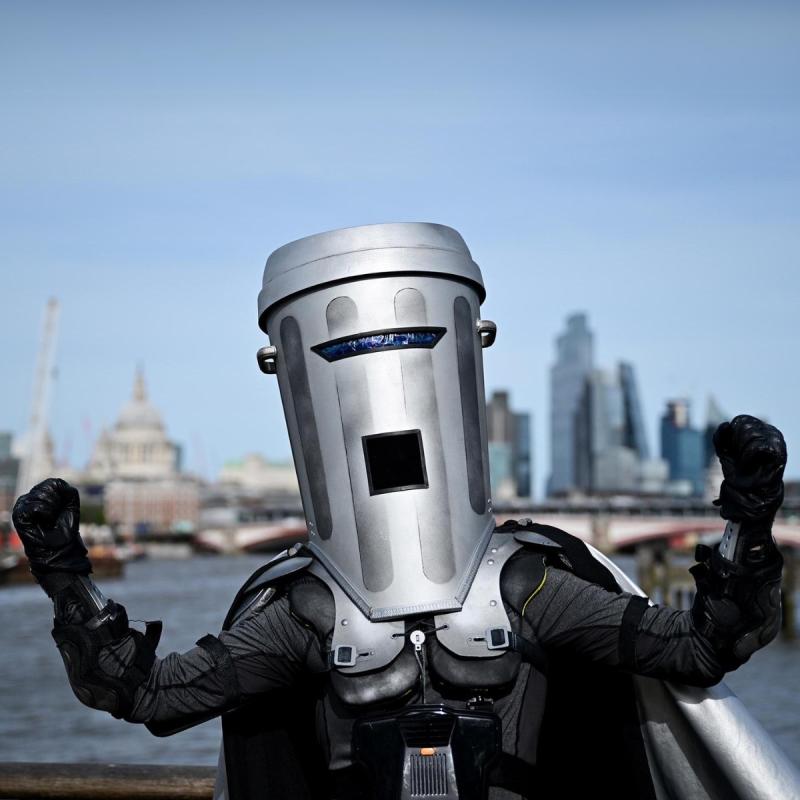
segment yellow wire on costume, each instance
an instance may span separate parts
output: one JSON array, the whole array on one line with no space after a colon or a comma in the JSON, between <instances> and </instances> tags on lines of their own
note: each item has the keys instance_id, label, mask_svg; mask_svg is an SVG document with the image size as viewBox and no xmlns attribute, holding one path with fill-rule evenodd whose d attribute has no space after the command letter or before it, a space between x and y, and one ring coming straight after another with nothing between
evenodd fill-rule
<instances>
[{"instance_id":1,"label":"yellow wire on costume","mask_svg":"<svg viewBox=\"0 0 800 800\"><path fill-rule=\"evenodd\" d=\"M543 587L545 583L547 575L547 567L545 567L545 571L540 583L532 593L527 599L523 605L521 615L524 617L527 606L532 599L536 596Z\"/></svg>"}]
</instances>

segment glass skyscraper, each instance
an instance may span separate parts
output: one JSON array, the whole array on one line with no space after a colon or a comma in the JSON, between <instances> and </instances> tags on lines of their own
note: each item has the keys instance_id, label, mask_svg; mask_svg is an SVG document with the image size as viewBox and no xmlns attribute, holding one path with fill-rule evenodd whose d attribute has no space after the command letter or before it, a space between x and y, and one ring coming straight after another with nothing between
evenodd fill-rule
<instances>
[{"instance_id":1,"label":"glass skyscraper","mask_svg":"<svg viewBox=\"0 0 800 800\"><path fill-rule=\"evenodd\" d=\"M622 395L624 424L623 441L624 445L634 450L640 460L645 461L649 458L649 449L647 444L644 419L640 401L638 387L633 366L625 362L621 362L618 369L619 379Z\"/></svg>"},{"instance_id":2,"label":"glass skyscraper","mask_svg":"<svg viewBox=\"0 0 800 800\"><path fill-rule=\"evenodd\" d=\"M586 379L593 367L593 334L589 331L586 313L577 313L568 317L566 331L556 339L556 360L550 370L550 424L551 468L548 484L548 495L566 494L577 486L575 455L576 446L575 417Z\"/></svg>"},{"instance_id":3,"label":"glass skyscraper","mask_svg":"<svg viewBox=\"0 0 800 800\"><path fill-rule=\"evenodd\" d=\"M683 489L684 494L703 495L706 463L704 434L690 426L690 405L688 400L678 399L668 402L666 411L661 419L661 456L669 464L669 478L675 489Z\"/></svg>"},{"instance_id":4,"label":"glass skyscraper","mask_svg":"<svg viewBox=\"0 0 800 800\"><path fill-rule=\"evenodd\" d=\"M648 450L633 366L623 363L614 371L593 369L586 378L576 411L574 424L575 438L574 456L576 488L587 493L636 493L640 487L641 463L647 460Z\"/></svg>"}]
</instances>

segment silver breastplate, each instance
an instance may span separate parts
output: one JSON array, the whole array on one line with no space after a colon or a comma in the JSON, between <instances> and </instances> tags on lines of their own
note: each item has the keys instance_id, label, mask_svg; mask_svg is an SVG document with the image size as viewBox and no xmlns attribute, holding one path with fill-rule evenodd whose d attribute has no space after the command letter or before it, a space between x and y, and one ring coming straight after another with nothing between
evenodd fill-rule
<instances>
[{"instance_id":1,"label":"silver breastplate","mask_svg":"<svg viewBox=\"0 0 800 800\"><path fill-rule=\"evenodd\" d=\"M509 559L523 545L507 534L494 534L489 540L461 610L434 616L435 637L445 649L456 656L472 658L496 658L508 650L508 636L503 634L511 629L501 594L500 579L502 569ZM330 667L344 675L355 675L380 669L393 662L408 643L406 620L373 622L366 617L321 563L316 561L308 570L326 584L333 595L335 606L335 621L330 649Z\"/></svg>"}]
</instances>

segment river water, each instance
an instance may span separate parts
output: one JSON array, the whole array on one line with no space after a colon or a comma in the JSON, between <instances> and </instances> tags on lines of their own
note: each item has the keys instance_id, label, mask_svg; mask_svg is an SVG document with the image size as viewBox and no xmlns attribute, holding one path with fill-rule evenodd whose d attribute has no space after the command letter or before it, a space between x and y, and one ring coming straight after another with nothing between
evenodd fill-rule
<instances>
[{"instance_id":1,"label":"river water","mask_svg":"<svg viewBox=\"0 0 800 800\"><path fill-rule=\"evenodd\" d=\"M58 653L50 636L51 604L36 585L0 589L0 761L111 762L214 765L217 759L220 731L217 719L169 738L154 738L142 726L126 723L82 706L70 691ZM129 564L123 580L101 582L104 593L125 605L131 618L164 620L164 632L158 653L187 650L205 633L217 633L234 594L247 576L266 560L264 556L196 557L184 561L148 560ZM800 762L800 642L776 641L725 680L795 763ZM631 561L620 562L625 569Z\"/></svg>"}]
</instances>

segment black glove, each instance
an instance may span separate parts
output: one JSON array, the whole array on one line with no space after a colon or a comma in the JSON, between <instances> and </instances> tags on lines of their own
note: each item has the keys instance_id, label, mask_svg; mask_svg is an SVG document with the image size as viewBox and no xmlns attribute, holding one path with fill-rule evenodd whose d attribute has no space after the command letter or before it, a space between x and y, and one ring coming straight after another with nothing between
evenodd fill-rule
<instances>
[{"instance_id":1,"label":"black glove","mask_svg":"<svg viewBox=\"0 0 800 800\"><path fill-rule=\"evenodd\" d=\"M34 576L40 578L54 572L68 572L87 576L91 571L91 564L87 556L87 551L79 533L80 502L78 491L62 479L50 478L38 484L28 493L20 497L15 504L12 514L14 526L22 542Z\"/></svg>"},{"instance_id":2,"label":"black glove","mask_svg":"<svg viewBox=\"0 0 800 800\"><path fill-rule=\"evenodd\" d=\"M782 434L777 428L749 415L738 415L730 422L721 423L713 437L714 446L721 463L724 479L720 488L720 498L713 503L720 506L720 516L733 522L749 523L768 530L783 500L783 474L787 459L786 445Z\"/></svg>"}]
</instances>

